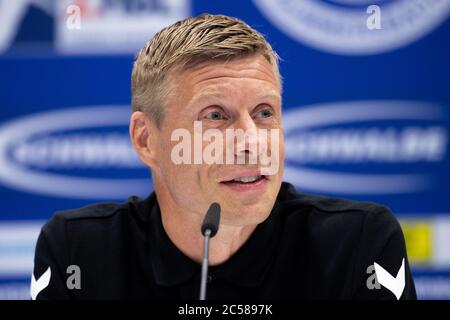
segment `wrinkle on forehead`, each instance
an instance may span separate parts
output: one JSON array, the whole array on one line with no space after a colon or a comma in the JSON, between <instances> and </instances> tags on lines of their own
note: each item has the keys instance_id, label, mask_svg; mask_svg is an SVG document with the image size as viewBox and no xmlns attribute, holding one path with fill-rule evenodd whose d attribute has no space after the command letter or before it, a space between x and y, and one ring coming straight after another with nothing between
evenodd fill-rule
<instances>
[{"instance_id":1,"label":"wrinkle on forehead","mask_svg":"<svg viewBox=\"0 0 450 320\"><path fill-rule=\"evenodd\" d=\"M178 75L178 79L181 85L182 85L188 82L194 85L204 83L202 82L213 80L219 80L223 78L248 79L253 79L267 82L271 84L275 85L279 88L280 85L278 80L273 71L272 65L261 55L219 62L207 62L185 70Z\"/></svg>"}]
</instances>

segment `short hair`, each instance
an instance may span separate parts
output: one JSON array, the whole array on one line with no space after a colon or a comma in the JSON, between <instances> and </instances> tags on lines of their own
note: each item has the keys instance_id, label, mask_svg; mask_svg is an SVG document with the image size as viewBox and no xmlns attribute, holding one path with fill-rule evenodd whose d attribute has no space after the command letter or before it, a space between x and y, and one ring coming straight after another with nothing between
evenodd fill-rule
<instances>
[{"instance_id":1,"label":"short hair","mask_svg":"<svg viewBox=\"0 0 450 320\"><path fill-rule=\"evenodd\" d=\"M164 28L148 41L145 47L139 51L133 66L131 87L132 93L132 112L141 111L153 118L159 127L164 117L164 105L169 95L169 75L174 69L183 68L194 63L201 63L211 61L226 61L237 58L241 58L255 54L262 54L272 66L275 75L281 87L281 78L278 65L279 57L266 40L263 35L239 19L222 15L203 14L196 17L189 17Z\"/></svg>"}]
</instances>

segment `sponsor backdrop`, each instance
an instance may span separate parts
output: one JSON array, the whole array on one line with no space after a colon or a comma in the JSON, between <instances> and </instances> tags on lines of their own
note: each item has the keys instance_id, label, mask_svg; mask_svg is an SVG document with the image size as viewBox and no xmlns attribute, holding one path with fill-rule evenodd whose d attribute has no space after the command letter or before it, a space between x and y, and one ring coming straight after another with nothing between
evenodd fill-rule
<instances>
[{"instance_id":1,"label":"sponsor backdrop","mask_svg":"<svg viewBox=\"0 0 450 320\"><path fill-rule=\"evenodd\" d=\"M52 1L48 0L0 0L0 221L0 299L27 299L36 238L41 226L55 211L82 206L99 201L120 201L133 194L145 196L152 190L150 174L136 156L130 145L127 128L130 111L130 76L134 53L159 29L181 18L203 12L220 13L239 17L265 34L282 58L281 69L284 79L284 121L287 149L285 178L305 192L380 202L390 207L402 223L419 297L423 299L450 299L450 179L448 146L450 99L450 0L257 0L235 1L141 0Z\"/></svg>"}]
</instances>

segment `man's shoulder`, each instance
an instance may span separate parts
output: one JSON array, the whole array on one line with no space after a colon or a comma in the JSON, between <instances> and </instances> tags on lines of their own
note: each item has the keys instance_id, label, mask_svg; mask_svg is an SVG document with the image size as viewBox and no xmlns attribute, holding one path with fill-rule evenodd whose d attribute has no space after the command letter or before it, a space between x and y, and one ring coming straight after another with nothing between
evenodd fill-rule
<instances>
[{"instance_id":1,"label":"man's shoulder","mask_svg":"<svg viewBox=\"0 0 450 320\"><path fill-rule=\"evenodd\" d=\"M312 288L322 287L334 290L342 289L343 296L359 299L391 299L396 297L387 289L381 286L379 290L372 290L370 282L372 269L375 262L382 266L390 274L398 275L400 266L405 263L405 280L406 284L402 298L415 299L416 295L407 260L406 246L400 225L390 209L383 205L372 202L368 202L306 194L296 191L292 185L283 183L279 199L282 208L281 213L284 219L283 230L285 245L301 249L297 252L303 252L298 261L305 261L305 272L311 280L310 284Z\"/></svg>"},{"instance_id":2,"label":"man's shoulder","mask_svg":"<svg viewBox=\"0 0 450 320\"><path fill-rule=\"evenodd\" d=\"M54 214L53 218L54 218L66 221L81 220L86 220L102 218L112 218L116 215L121 213L121 212L129 210L130 199L123 202L102 202L90 204L79 208L69 209L58 211Z\"/></svg>"},{"instance_id":3,"label":"man's shoulder","mask_svg":"<svg viewBox=\"0 0 450 320\"><path fill-rule=\"evenodd\" d=\"M383 205L377 203L307 194L297 191L289 184L284 184L280 200L283 223L283 231L289 238L298 240L305 252L309 253L308 260L312 263L329 265L334 270L350 268L358 261L358 265L366 267L372 264L388 247L393 257L400 258L405 256L404 241L400 225L390 209Z\"/></svg>"},{"instance_id":4,"label":"man's shoulder","mask_svg":"<svg viewBox=\"0 0 450 320\"><path fill-rule=\"evenodd\" d=\"M311 229L321 227L329 233L330 229L345 231L349 231L353 228L361 229L364 225L369 224L369 228L376 229L386 226L390 226L395 229L399 227L397 220L394 216L389 208L381 204L368 201L361 201L349 199L318 195L299 192L290 183L283 183L279 200L283 208L283 212L287 219L292 220L306 221Z\"/></svg>"},{"instance_id":5,"label":"man's shoulder","mask_svg":"<svg viewBox=\"0 0 450 320\"><path fill-rule=\"evenodd\" d=\"M145 220L146 218L145 212L148 212L147 207L151 202L152 195L145 199L135 196L129 197L126 201L118 202L104 202L94 203L80 208L63 210L55 212L42 229L45 231L43 232L53 230L67 224L76 225L82 227L87 227L94 224L97 226L100 224L110 225L116 223L123 223L124 219L129 220Z\"/></svg>"}]
</instances>

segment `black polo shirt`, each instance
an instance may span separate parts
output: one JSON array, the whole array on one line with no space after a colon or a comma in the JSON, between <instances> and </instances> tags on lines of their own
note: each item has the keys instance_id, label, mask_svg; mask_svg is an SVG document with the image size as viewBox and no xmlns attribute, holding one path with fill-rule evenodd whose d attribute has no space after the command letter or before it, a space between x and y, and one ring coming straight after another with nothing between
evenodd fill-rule
<instances>
[{"instance_id":1,"label":"black polo shirt","mask_svg":"<svg viewBox=\"0 0 450 320\"><path fill-rule=\"evenodd\" d=\"M399 224L387 208L373 203L329 198L298 193L291 184L283 183L270 216L258 226L250 237L237 252L221 265L210 267L207 299L384 299L396 299L395 295L376 280L373 264L377 263L395 279L405 258L404 276L405 284L400 299L416 299L416 294L407 259L403 235ZM97 204L79 209L56 213L42 229L36 247L34 272L37 282L32 289L39 299L111 299L133 298L198 299L201 267L181 252L169 239L162 225L160 211L156 197L153 192L147 199L132 197L126 202ZM50 268L51 276L47 286L43 275Z\"/></svg>"}]
</instances>

